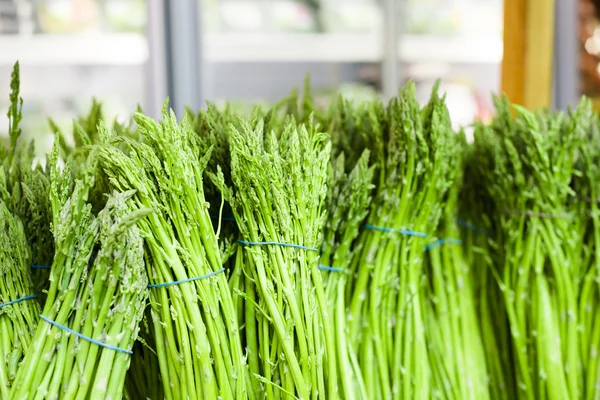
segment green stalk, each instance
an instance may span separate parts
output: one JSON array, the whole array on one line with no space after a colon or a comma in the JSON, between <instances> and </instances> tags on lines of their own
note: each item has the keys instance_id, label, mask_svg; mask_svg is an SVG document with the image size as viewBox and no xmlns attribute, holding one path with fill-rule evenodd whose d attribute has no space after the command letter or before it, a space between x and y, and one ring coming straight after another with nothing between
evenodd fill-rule
<instances>
[{"instance_id":1,"label":"green stalk","mask_svg":"<svg viewBox=\"0 0 600 400\"><path fill-rule=\"evenodd\" d=\"M20 363L31 345L33 336L39 320L39 307L35 298L28 299L14 303L12 302L35 295L35 291L30 272L30 253L21 221L7 208L5 201L0 200L0 303L4 304L0 309L0 397L8 399L10 390L13 385ZM5 189L0 182L0 190ZM0 166L0 175L4 171Z\"/></svg>"},{"instance_id":2,"label":"green stalk","mask_svg":"<svg viewBox=\"0 0 600 400\"><path fill-rule=\"evenodd\" d=\"M432 391L439 399L483 399L490 398L490 392L488 388L488 375L482 333L477 312L475 283L478 275L472 270L476 265L470 266L464 252L465 244L452 241L460 237L460 233L454 218L459 208L458 201L461 187L457 185L449 190L445 203L443 218L439 231L439 236L449 241L428 250L429 268L426 273L429 278L429 290L427 296L432 304L424 310L427 316L426 320L427 344L433 357L430 362L432 369ZM454 179L458 183L462 178L462 168L457 168Z\"/></svg>"},{"instance_id":3,"label":"green stalk","mask_svg":"<svg viewBox=\"0 0 600 400\"><path fill-rule=\"evenodd\" d=\"M367 108L363 123L367 128L365 134L378 169L374 198L367 224L373 228L363 230L359 239L362 250L352 265L357 276L353 289L348 291L351 317L350 323L351 341L355 345L360 364L374 367L363 371L368 398L429 398L431 390L431 370L425 334L423 265L425 238L401 234L400 229L429 234L435 231L441 211L440 203L449 184L449 178L453 172L454 148L448 116L442 100L434 93L428 106L421 110L415 98L413 85L407 85L398 99L393 99L386 109L376 103Z\"/></svg>"},{"instance_id":4,"label":"green stalk","mask_svg":"<svg viewBox=\"0 0 600 400\"><path fill-rule=\"evenodd\" d=\"M299 245L314 248L319 242L320 227L323 223L322 208L326 187L326 163L329 157L329 145L324 134L317 133L313 126L299 126L291 120L286 124L278 138L274 132L265 132L262 117L257 113L251 122L240 121L229 129L229 137L233 188L227 188L223 174L218 173L213 179L231 206L243 240L251 242L270 242ZM258 342L260 356L262 360L260 373L254 373L266 386L267 398L278 398L275 393L282 389L302 399L337 398L337 372L332 317L328 310L321 274L317 267L318 256L311 250L297 249L276 245L244 245L245 273L254 283L256 288L256 316L262 313L264 318L257 319L262 334Z\"/></svg>"},{"instance_id":5,"label":"green stalk","mask_svg":"<svg viewBox=\"0 0 600 400\"><path fill-rule=\"evenodd\" d=\"M96 153L91 153L87 162L89 168L82 178L72 183L70 161L62 175L57 168L58 148L55 143L52 159L52 193L54 232L58 250L50 278L51 284L46 305L42 313L46 318L92 339L127 350L131 349L136 338L147 296L147 281L143 260L142 240L135 224L148 213L144 210L130 211L129 199L133 193L116 194L109 197L106 207L95 217L87 200L93 177ZM80 338L45 320L37 328L32 348L27 354L17 375L18 383L9 394L11 399L31 399L45 397L70 399L81 398L107 398L109 391L116 398L121 398L130 357Z\"/></svg>"},{"instance_id":6,"label":"green stalk","mask_svg":"<svg viewBox=\"0 0 600 400\"><path fill-rule=\"evenodd\" d=\"M3 168L2 198L11 212L21 220L30 254L29 259L30 264L46 266L50 264L54 255L54 241L50 229L51 213L49 167L44 168L34 161L35 155L34 140L23 144L21 124L23 116L22 112L23 100L20 96L20 69L18 61L14 66L11 76L10 106L7 114L8 118L10 143L7 149L0 145L0 164ZM42 290L47 289L49 273L48 269L35 269L30 274L34 284L33 291L38 294L37 300L40 304L44 303L45 295Z\"/></svg>"},{"instance_id":7,"label":"green stalk","mask_svg":"<svg viewBox=\"0 0 600 400\"><path fill-rule=\"evenodd\" d=\"M149 325L150 317L149 308L146 308L146 312L141 324L139 337L133 348L134 353L131 358L131 366L127 372L127 376L125 381L126 387L125 399L134 400L140 398L159 399L163 399L164 395L156 350L156 342Z\"/></svg>"},{"instance_id":8,"label":"green stalk","mask_svg":"<svg viewBox=\"0 0 600 400\"><path fill-rule=\"evenodd\" d=\"M156 123L142 114L136 114L136 120L143 143L103 133L100 149L102 169L116 190L137 190L133 200L138 207L152 208L155 212L139 223L146 241L148 274L151 284L162 284L206 275L222 269L221 255L203 191L203 173L211 153L201 154L189 121L185 120L180 124L165 110L163 122ZM156 347L166 399L193 398L244 398L248 395L245 359L243 355L237 313L225 273L219 273L208 278L171 286L151 288L150 296Z\"/></svg>"},{"instance_id":9,"label":"green stalk","mask_svg":"<svg viewBox=\"0 0 600 400\"><path fill-rule=\"evenodd\" d=\"M583 174L575 181L574 189L577 193L578 219L582 219L587 223L583 226L584 232L583 250L586 257L578 264L581 288L578 304L578 315L582 329L579 330L580 336L581 357L583 366L584 382L581 398L594 399L600 396L599 382L598 351L600 347L600 325L596 316L600 310L600 266L599 259L600 240L598 199L600 170L598 163L600 144L600 125L596 114L588 114L579 119L585 131L585 144L581 146L581 159L579 167Z\"/></svg>"},{"instance_id":10,"label":"green stalk","mask_svg":"<svg viewBox=\"0 0 600 400\"><path fill-rule=\"evenodd\" d=\"M578 305L581 292L582 272L588 269L583 244L586 221L571 208L574 201L573 185L582 186L579 182L582 155L589 144L584 144L586 131L590 126L591 109L586 101L568 115L548 113L531 113L519 107L517 118L511 116L508 101L497 101L498 116L489 128L482 128L476 132L476 149L482 180L481 184L488 192L486 196L494 202L494 212L488 216L495 224L498 235L495 245L497 265L502 265L500 287L503 293L512 336L511 345L517 367L515 377L519 398L536 399L581 398L584 386L581 339L589 335L581 320Z\"/></svg>"},{"instance_id":11,"label":"green stalk","mask_svg":"<svg viewBox=\"0 0 600 400\"><path fill-rule=\"evenodd\" d=\"M356 164L349 173L345 172L345 158L343 153L334 160L330 168L329 189L327 200L329 213L324 231L324 239L321 248L321 263L332 270L323 272L328 307L332 312L334 334L336 339L336 360L340 387L343 398L351 400L367 398L363 387L362 374L357 374L350 360L356 356L351 354L353 350L349 345L346 302L345 297L346 286L353 281L349 277L349 267L354 252L353 245L360 231L360 227L367 214L370 198L374 168L369 166L369 152L365 151Z\"/></svg>"},{"instance_id":12,"label":"green stalk","mask_svg":"<svg viewBox=\"0 0 600 400\"><path fill-rule=\"evenodd\" d=\"M460 218L456 221L461 227L462 250L465 260L472 270L472 277L475 305L480 328L487 373L486 379L488 386L490 398L508 400L515 397L514 385L512 379L513 369L509 360L510 354L510 348L507 342L510 332L507 326L507 314L505 309L503 296L497 281L499 277L492 258L495 233L492 228L488 214L493 213L489 208L492 202L487 199L484 187L480 184L481 178L477 158L478 154L473 146L469 146L464 153L464 170L458 204Z\"/></svg>"}]
</instances>

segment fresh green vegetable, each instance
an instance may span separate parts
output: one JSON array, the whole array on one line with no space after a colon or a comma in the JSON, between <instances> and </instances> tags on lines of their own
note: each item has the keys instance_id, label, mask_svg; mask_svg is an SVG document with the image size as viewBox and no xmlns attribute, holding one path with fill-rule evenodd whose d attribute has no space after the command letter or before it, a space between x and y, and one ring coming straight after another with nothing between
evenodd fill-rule
<instances>
[{"instance_id":1,"label":"fresh green vegetable","mask_svg":"<svg viewBox=\"0 0 600 400\"><path fill-rule=\"evenodd\" d=\"M208 399L225 398L243 399L248 396L246 385L246 367L235 310L226 275L222 272L222 260L203 189L203 173L210 155L201 153L189 119L184 119L180 125L172 114L164 111L164 121L157 123L140 113L136 114L135 120L143 142L101 132L101 144L99 148L102 168L115 190L122 191L136 190L131 201L138 208L149 208L156 211L138 223L145 240L147 270L151 285L159 285L151 289L150 298L153 332L166 399L204 398ZM186 281L179 284L171 284L182 280Z\"/></svg>"},{"instance_id":2,"label":"fresh green vegetable","mask_svg":"<svg viewBox=\"0 0 600 400\"><path fill-rule=\"evenodd\" d=\"M360 246L354 246L370 204L374 167L368 165L370 152L366 149L350 173L345 173L345 158L343 153L335 159L330 168L329 188L327 197L328 211L321 249L320 268L323 272L328 306L332 312L336 349L339 385L342 398L350 400L367 398L360 368L357 361L357 357L348 339L347 307L345 298L348 282L352 283L349 267L354 254L361 251Z\"/></svg>"},{"instance_id":3,"label":"fresh green vegetable","mask_svg":"<svg viewBox=\"0 0 600 400\"><path fill-rule=\"evenodd\" d=\"M494 204L495 214L490 216L494 226L498 279L503 295L511 333L511 348L502 348L503 353L511 350L513 361L509 367L514 375L519 398L534 399L578 399L587 397L582 358L582 339L591 334L580 319L581 282L591 265L583 256L584 235L587 217L571 205L576 196L572 188L573 178L580 174L576 169L576 163L591 112L590 103L584 100L577 109L567 115L549 112L532 113L517 106L517 118L512 117L509 103L504 99L497 101L497 116L491 126L480 126L475 136L476 162L483 178L483 184Z\"/></svg>"},{"instance_id":4,"label":"fresh green vegetable","mask_svg":"<svg viewBox=\"0 0 600 400\"><path fill-rule=\"evenodd\" d=\"M30 253L23 227L19 219L9 211L4 201L0 199L0 363L0 398L8 399L8 394L13 384L20 362L31 345L33 334L37 326L39 318L39 305L35 299L36 293L32 282L30 268ZM0 168L0 177L4 178L2 168ZM0 190L5 189L0 182Z\"/></svg>"},{"instance_id":5,"label":"fresh green vegetable","mask_svg":"<svg viewBox=\"0 0 600 400\"><path fill-rule=\"evenodd\" d=\"M252 120L230 125L229 136L233 187L226 187L222 173L215 178L232 209L243 240L246 312L244 320L250 372L254 380L252 386L255 391L260 384L259 395L271 400L293 395L303 399L314 398L334 399L338 397L338 385L333 317L329 311L321 274L318 268L318 248L321 241L320 235L324 220L324 202L327 189L327 166L330 155L330 145L325 134L312 124L300 125L291 119L277 130L267 130L264 118L257 112Z\"/></svg>"},{"instance_id":6,"label":"fresh green vegetable","mask_svg":"<svg viewBox=\"0 0 600 400\"><path fill-rule=\"evenodd\" d=\"M156 351L156 345L151 325L151 316L148 308L145 314L140 327L139 337L133 348L133 355L131 355L131 364L126 376L125 383L125 391L124 398L128 400L145 399L165 399L158 358Z\"/></svg>"},{"instance_id":7,"label":"fresh green vegetable","mask_svg":"<svg viewBox=\"0 0 600 400\"><path fill-rule=\"evenodd\" d=\"M4 200L9 208L22 222L31 256L29 260L32 264L46 267L50 265L54 254L54 243L50 229L51 209L49 190L50 186L49 169L41 166L34 158L34 142L22 143L20 139L22 132L20 125L23 117L22 112L23 101L20 95L20 69L18 61L14 67L11 77L11 84L10 105L8 113L10 146L6 148L0 147L0 160L4 169ZM49 273L47 269L42 268L33 270L33 281L37 292L47 287ZM40 292L38 299L43 305L44 295Z\"/></svg>"},{"instance_id":8,"label":"fresh green vegetable","mask_svg":"<svg viewBox=\"0 0 600 400\"><path fill-rule=\"evenodd\" d=\"M503 294L498 283L498 273L494 261L494 240L495 234L492 228L491 216L495 214L494 203L488 196L482 182L476 153L471 145L464 153L465 165L460 194L459 209L460 218L456 221L461 227L462 250L466 260L472 271L476 305L480 322L481 338L484 345L486 368L488 375L488 382L490 398L507 400L516 398L514 376L511 369L512 359L509 349L510 344L510 329L503 298Z\"/></svg>"},{"instance_id":9,"label":"fresh green vegetable","mask_svg":"<svg viewBox=\"0 0 600 400\"><path fill-rule=\"evenodd\" d=\"M583 391L585 399L595 399L600 397L600 362L599 358L600 340L600 322L598 316L600 312L600 215L599 210L600 188L600 122L597 115L591 113L587 106L579 116L579 126L583 131L585 136L577 168L582 173L574 178L573 187L576 194L576 200L577 214L586 218L586 222L582 263L583 267L581 272L578 316L581 328L581 354L582 368L584 375Z\"/></svg>"},{"instance_id":10,"label":"fresh green vegetable","mask_svg":"<svg viewBox=\"0 0 600 400\"><path fill-rule=\"evenodd\" d=\"M11 78L8 141L0 147L0 378L1 399L283 399L551 399L600 400L600 122L587 99L568 113L540 110L534 113L496 98L497 115L490 125L475 123L475 144L469 145L452 130L444 99L434 90L427 106L419 106L411 83L386 105L376 100L356 104L340 95L325 109L312 96L308 79L302 96L296 90L270 108L255 107L244 115L230 106L187 111L180 123L165 107L161 121L153 121L139 109L129 124L105 123L101 103L94 101L89 114L78 118L67 136L50 120L56 138L52 154L45 164L34 159L34 144L21 141L22 104L17 63Z\"/></svg>"},{"instance_id":11,"label":"fresh green vegetable","mask_svg":"<svg viewBox=\"0 0 600 400\"><path fill-rule=\"evenodd\" d=\"M476 299L476 283L479 276L474 270L475 265L470 265L465 255L463 243L460 239L460 229L456 222L456 214L458 210L458 198L461 187L459 184L462 171L461 162L454 171L454 184L444 200L444 211L438 231L438 241L429 244L426 249L428 261L425 271L428 281L427 294L428 304L425 308L425 327L432 377L432 393L435 398L444 399L490 399L487 368Z\"/></svg>"},{"instance_id":12,"label":"fresh green vegetable","mask_svg":"<svg viewBox=\"0 0 600 400\"><path fill-rule=\"evenodd\" d=\"M414 85L408 84L397 99L392 99L386 108L379 102L371 103L363 120L366 127L366 142L371 149L377 168L375 179L375 193L367 223L360 237L361 254L353 261L353 270L356 275L355 282L347 291L350 316L350 339L359 357L368 396L372 399L405 398L429 398L432 394L432 375L425 329L425 289L424 254L425 246L436 231L442 208L442 200L450 184L456 165L456 148L447 111L443 101L434 90L429 104L422 111L416 101Z\"/></svg>"},{"instance_id":13,"label":"fresh green vegetable","mask_svg":"<svg viewBox=\"0 0 600 400\"><path fill-rule=\"evenodd\" d=\"M92 399L121 398L125 376L130 360L130 351L136 338L148 294L147 281L143 259L143 242L135 223L149 211L131 209L128 200L133 192L110 195L105 209L95 216L88 201L89 188L93 185L94 176L90 173L72 183L70 160L62 174L58 166L58 144L54 145L52 160L52 175L51 196L53 211L53 232L56 244L56 254L51 272L48 296L32 344L18 372L9 399L58 398L88 398ZM88 159L89 171L93 171L97 153L91 153Z\"/></svg>"}]
</instances>

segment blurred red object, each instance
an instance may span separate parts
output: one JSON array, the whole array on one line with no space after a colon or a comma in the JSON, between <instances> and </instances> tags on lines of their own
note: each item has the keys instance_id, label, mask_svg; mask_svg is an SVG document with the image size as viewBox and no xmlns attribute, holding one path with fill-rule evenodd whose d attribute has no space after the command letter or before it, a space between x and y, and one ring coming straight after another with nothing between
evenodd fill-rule
<instances>
[{"instance_id":1,"label":"blurred red object","mask_svg":"<svg viewBox=\"0 0 600 400\"><path fill-rule=\"evenodd\" d=\"M494 115L494 111L488 104L483 96L478 92L474 91L473 95L477 106L477 111L476 120L487 124L491 122Z\"/></svg>"},{"instance_id":2,"label":"blurred red object","mask_svg":"<svg viewBox=\"0 0 600 400\"><path fill-rule=\"evenodd\" d=\"M582 0L578 0L578 21L579 53L579 65L580 75L579 90L581 94L591 97L596 97L600 96L600 24L598 16L600 12L599 5L600 1Z\"/></svg>"}]
</instances>

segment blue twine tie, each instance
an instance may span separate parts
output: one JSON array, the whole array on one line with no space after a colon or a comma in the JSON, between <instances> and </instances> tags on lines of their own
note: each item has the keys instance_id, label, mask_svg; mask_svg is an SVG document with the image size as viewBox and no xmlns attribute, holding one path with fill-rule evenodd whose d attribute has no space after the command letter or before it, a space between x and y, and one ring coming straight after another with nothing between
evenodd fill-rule
<instances>
[{"instance_id":1,"label":"blue twine tie","mask_svg":"<svg viewBox=\"0 0 600 400\"><path fill-rule=\"evenodd\" d=\"M35 269L51 269L51 266L47 265L34 265L36 264L30 266L32 267L30 268Z\"/></svg>"},{"instance_id":2,"label":"blue twine tie","mask_svg":"<svg viewBox=\"0 0 600 400\"><path fill-rule=\"evenodd\" d=\"M443 238L436 241L425 246L425 251L431 250L431 249L448 243L449 244L454 244L461 245L462 243L463 242L459 239L453 238Z\"/></svg>"},{"instance_id":3,"label":"blue twine tie","mask_svg":"<svg viewBox=\"0 0 600 400\"><path fill-rule=\"evenodd\" d=\"M71 329L52 320L48 318L43 315L40 315L40 318L50 324L59 328L80 338L102 347L112 350L128 354L133 354L133 352L125 349L107 344L101 341L96 340Z\"/></svg>"},{"instance_id":4,"label":"blue twine tie","mask_svg":"<svg viewBox=\"0 0 600 400\"><path fill-rule=\"evenodd\" d=\"M0 304L0 307L4 307L22 302L27 300L34 299L38 297L37 295L29 295L18 299L10 301L6 303Z\"/></svg>"},{"instance_id":5,"label":"blue twine tie","mask_svg":"<svg viewBox=\"0 0 600 400\"><path fill-rule=\"evenodd\" d=\"M345 271L341 268L337 268L329 266L321 265L319 265L318 268L320 270L328 271L333 272L343 272Z\"/></svg>"},{"instance_id":6,"label":"blue twine tie","mask_svg":"<svg viewBox=\"0 0 600 400\"><path fill-rule=\"evenodd\" d=\"M427 237L426 233L419 232L405 229L392 229L384 227L380 227L371 225L365 225L365 228L371 230L383 231L384 232L399 233L405 235L411 236L422 237L422 238Z\"/></svg>"},{"instance_id":7,"label":"blue twine tie","mask_svg":"<svg viewBox=\"0 0 600 400\"><path fill-rule=\"evenodd\" d=\"M164 283L156 284L150 284L146 287L151 288L155 288L166 287L174 285L178 285L184 283L190 282L203 279L208 278L223 272L226 270L224 269L220 269L220 270L212 272L208 274L191 278L176 281Z\"/></svg>"},{"instance_id":8,"label":"blue twine tie","mask_svg":"<svg viewBox=\"0 0 600 400\"><path fill-rule=\"evenodd\" d=\"M245 245L275 245L284 247L288 247L302 249L310 251L318 251L318 249L316 248L293 244L274 242L252 242L240 240L237 241Z\"/></svg>"},{"instance_id":9,"label":"blue twine tie","mask_svg":"<svg viewBox=\"0 0 600 400\"><path fill-rule=\"evenodd\" d=\"M488 235L490 234L490 230L485 228L479 227L475 225L468 221L458 218L457 217L456 221L458 225L459 225L475 232L484 234Z\"/></svg>"}]
</instances>

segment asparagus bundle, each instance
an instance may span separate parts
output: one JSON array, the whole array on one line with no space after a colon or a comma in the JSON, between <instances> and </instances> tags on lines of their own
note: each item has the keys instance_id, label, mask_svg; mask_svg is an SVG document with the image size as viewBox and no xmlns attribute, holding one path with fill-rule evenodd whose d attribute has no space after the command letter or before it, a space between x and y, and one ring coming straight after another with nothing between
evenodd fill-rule
<instances>
[{"instance_id":1,"label":"asparagus bundle","mask_svg":"<svg viewBox=\"0 0 600 400\"><path fill-rule=\"evenodd\" d=\"M158 124L138 112L134 118L139 129L115 123L110 132L105 127L100 103L94 102L90 113L73 124L74 145L50 122L57 135L52 162L44 169L34 161L34 144L20 144L21 106L18 63L13 74L9 116L10 146L0 149L0 333L0 397L10 399L50 398L253 399L306 398L385 399L393 398L504 399L599 399L600 372L600 204L600 127L587 101L568 115L546 112L532 114L520 109L515 119L506 100L497 101L498 115L491 126L478 125L474 147L458 149L442 99L434 92L428 105L421 110L410 84L387 107L378 102L355 105L339 97L327 111L316 108L308 88L302 99L295 91L271 110L255 109L248 121L213 106L196 114L189 111L181 124L167 112ZM40 324L38 304L31 299L52 282ZM29 264L47 266L54 257L53 270L36 269L32 285ZM56 166L59 154L70 158L62 175ZM461 178L460 150L465 152L465 173ZM136 338L144 311L143 332ZM316 121L331 135L320 133ZM148 292L152 306L144 309ZM454 224L457 210L463 219Z\"/></svg>"},{"instance_id":2,"label":"asparagus bundle","mask_svg":"<svg viewBox=\"0 0 600 400\"><path fill-rule=\"evenodd\" d=\"M321 264L319 268L323 271L328 306L332 313L334 333L336 340L336 355L340 390L344 399L367 399L361 373L356 357L347 337L347 308L345 300L346 285L353 282L349 274L350 262L354 253L361 251L360 246L353 246L358 235L362 224L367 214L370 202L374 169L368 165L369 153L366 149L350 173L345 173L345 160L344 153L337 157L330 168L329 188L327 198L328 210L327 221L325 225L321 250Z\"/></svg>"},{"instance_id":3,"label":"asparagus bundle","mask_svg":"<svg viewBox=\"0 0 600 400\"><path fill-rule=\"evenodd\" d=\"M33 334L37 326L39 318L39 304L33 299L37 298L31 277L30 266L30 253L22 225L19 219L9 211L4 201L0 199L0 397L6 399L13 383L19 364L31 344ZM0 178L4 179L3 170L0 166ZM0 191L5 192L4 186L0 182Z\"/></svg>"},{"instance_id":4,"label":"asparagus bundle","mask_svg":"<svg viewBox=\"0 0 600 400\"><path fill-rule=\"evenodd\" d=\"M591 113L588 107L580 115L579 121L585 133L585 138L581 150L578 168L583 174L575 177L574 188L577 198L576 203L578 210L578 215L587 219L584 237L584 254L580 279L581 289L579 297L579 320L582 327L581 334L581 353L582 371L584 375L583 398L590 400L600 398L600 362L599 358L600 344L600 288L600 152L600 122L597 115Z\"/></svg>"},{"instance_id":5,"label":"asparagus bundle","mask_svg":"<svg viewBox=\"0 0 600 400\"><path fill-rule=\"evenodd\" d=\"M131 364L126 376L125 383L126 384L124 398L128 400L147 399L165 399L163 385L161 378L160 368L156 351L156 345L151 325L151 316L148 308L147 308L140 327L139 337L133 348L133 354L131 357Z\"/></svg>"},{"instance_id":6,"label":"asparagus bundle","mask_svg":"<svg viewBox=\"0 0 600 400\"><path fill-rule=\"evenodd\" d=\"M584 261L583 240L587 218L571 206L575 197L571 186L574 176L581 174L575 169L579 149L583 139L583 131L591 112L589 102L585 101L573 112L568 115L549 113L534 114L519 107L517 117L513 119L508 101L497 101L498 115L491 126L478 129L475 136L476 162L481 171L483 183L495 205L495 214L489 217L493 222L497 252L495 256L512 338L511 342L515 380L519 398L536 399L580 399L586 396L582 359L581 338L590 335L589 326L582 325L579 313L582 278L590 265Z\"/></svg>"},{"instance_id":7,"label":"asparagus bundle","mask_svg":"<svg viewBox=\"0 0 600 400\"><path fill-rule=\"evenodd\" d=\"M33 278L36 291L47 288L49 273L47 269L51 263L54 253L54 243L50 229L51 209L49 191L50 186L49 169L43 167L34 160L34 142L20 143L23 100L20 96L20 69L17 61L14 67L11 77L11 84L10 105L8 113L10 145L7 149L0 147L0 160L6 173L4 188L6 192L5 200L8 207L22 222L27 242L31 252L31 256L29 260L34 265ZM41 292L37 300L43 301L44 296Z\"/></svg>"},{"instance_id":8,"label":"asparagus bundle","mask_svg":"<svg viewBox=\"0 0 600 400\"><path fill-rule=\"evenodd\" d=\"M207 109L195 114L188 110L187 115L191 118L194 131L197 135L196 139L199 147L199 151L203 154L209 153L211 155L204 173L206 177L214 176L218 169L222 171L225 181L229 184L231 183L229 138L227 133L229 124L235 122L234 116L228 108L221 112L213 105L209 103ZM206 179L204 186L205 197L210 205L212 222L218 233L221 249L223 263L225 268L232 270L235 258L235 242L239 236L239 232L228 203L225 203L219 189L210 179ZM234 292L233 296L237 297Z\"/></svg>"},{"instance_id":9,"label":"asparagus bundle","mask_svg":"<svg viewBox=\"0 0 600 400\"><path fill-rule=\"evenodd\" d=\"M163 122L157 123L142 114L137 113L135 119L143 142L112 135L102 130L100 150L102 168L115 189L120 191L137 190L131 201L139 208L152 208L155 212L138 223L146 243L146 264L151 285L150 298L153 332L166 399L204 398L213 399L220 397L242 399L246 397L246 373L235 309L223 269L218 244L203 191L203 172L211 153L201 154L188 118L180 124L165 109Z\"/></svg>"},{"instance_id":10,"label":"asparagus bundle","mask_svg":"<svg viewBox=\"0 0 600 400\"><path fill-rule=\"evenodd\" d=\"M415 98L414 85L409 84L402 91L399 98L392 99L386 109L379 103L371 103L364 121L367 137L366 141L371 150L377 165L375 193L367 223L360 237L362 252L354 261L355 283L348 291L350 310L350 336L361 365L364 379L369 399L405 398L429 398L431 394L431 367L429 361L424 321L425 293L424 251L428 235L435 233L442 208L441 204L455 167L455 143L444 101L434 91L428 104L422 111Z\"/></svg>"},{"instance_id":11,"label":"asparagus bundle","mask_svg":"<svg viewBox=\"0 0 600 400\"><path fill-rule=\"evenodd\" d=\"M330 148L326 134L320 133L314 125L303 126L290 119L277 134L274 130L266 131L264 119L255 114L255 118L231 126L229 133L233 187L226 187L222 173L215 179L231 206L243 240L243 269L245 277L245 331L249 368L253 378L252 387L257 396L272 399L293 396L303 399L314 398L336 399L338 395L334 332L318 262L317 248L321 242L320 233L324 220L324 204Z\"/></svg>"},{"instance_id":12,"label":"asparagus bundle","mask_svg":"<svg viewBox=\"0 0 600 400\"><path fill-rule=\"evenodd\" d=\"M487 367L489 394L492 399L512 400L516 397L514 378L512 371L512 358L510 352L510 330L502 293L497 279L498 275L494 260L495 245L491 216L495 214L494 202L487 193L483 184L476 153L472 145L464 153L465 165L459 205L461 217L456 221L461 228L462 251L468 264L472 269L476 303L481 331L481 338L484 345L485 359Z\"/></svg>"},{"instance_id":13,"label":"asparagus bundle","mask_svg":"<svg viewBox=\"0 0 600 400\"><path fill-rule=\"evenodd\" d=\"M43 321L38 325L33 342L18 372L10 398L16 400L40 398L64 398L117 399L122 397L125 375L130 362L131 349L136 338L147 296L147 281L143 260L143 242L135 223L148 212L144 210L132 211L127 200L133 193L115 194L109 197L106 207L95 217L88 202L89 189L93 184L93 174L87 174L72 184L70 160L62 175L57 168L58 147L55 143L52 160L52 180L53 232L56 242L56 253L50 278L51 283L46 304L40 317ZM88 162L92 172L96 154L91 153Z\"/></svg>"},{"instance_id":14,"label":"asparagus bundle","mask_svg":"<svg viewBox=\"0 0 600 400\"><path fill-rule=\"evenodd\" d=\"M438 241L429 244L427 248L428 260L426 270L428 281L427 296L429 303L425 310L425 327L430 360L432 378L432 393L435 398L446 399L469 399L476 400L489 398L487 367L477 308L476 283L480 275L473 269L478 267L470 265L463 249L459 227L456 222L456 213L458 209L459 183L462 169L460 164L454 172L456 184L448 191L444 206L443 216L438 231Z\"/></svg>"}]
</instances>

